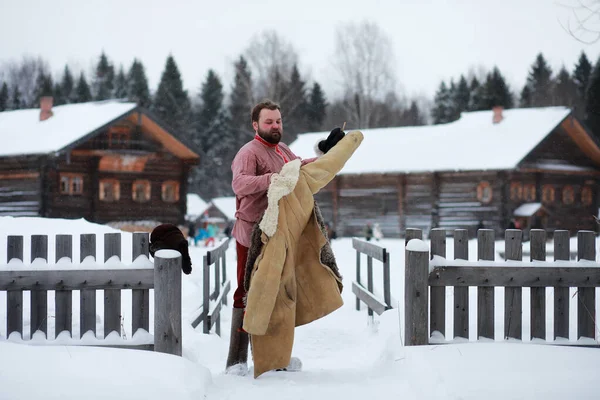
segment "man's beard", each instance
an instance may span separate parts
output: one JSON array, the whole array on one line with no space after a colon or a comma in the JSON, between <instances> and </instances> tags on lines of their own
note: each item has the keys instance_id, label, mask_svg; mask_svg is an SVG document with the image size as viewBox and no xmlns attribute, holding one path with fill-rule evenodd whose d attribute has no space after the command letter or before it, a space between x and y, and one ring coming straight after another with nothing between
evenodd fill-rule
<instances>
[{"instance_id":1,"label":"man's beard","mask_svg":"<svg viewBox=\"0 0 600 400\"><path fill-rule=\"evenodd\" d=\"M273 144L277 144L280 142L282 135L282 130L281 128L277 130L270 130L266 131L259 128L257 132L260 137L269 143Z\"/></svg>"}]
</instances>

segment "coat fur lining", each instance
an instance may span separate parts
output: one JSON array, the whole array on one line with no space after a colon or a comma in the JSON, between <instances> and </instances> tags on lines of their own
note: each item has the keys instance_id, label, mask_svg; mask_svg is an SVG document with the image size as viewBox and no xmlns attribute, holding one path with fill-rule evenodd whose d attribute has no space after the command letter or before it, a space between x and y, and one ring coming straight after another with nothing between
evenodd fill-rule
<instances>
[{"instance_id":1,"label":"coat fur lining","mask_svg":"<svg viewBox=\"0 0 600 400\"><path fill-rule=\"evenodd\" d=\"M259 228L268 236L272 237L276 231L279 212L279 200L293 191L298 180L301 163L300 159L295 159L285 164L279 173L274 173L271 177L271 182L267 192L268 204L267 208L260 222Z\"/></svg>"},{"instance_id":2,"label":"coat fur lining","mask_svg":"<svg viewBox=\"0 0 600 400\"><path fill-rule=\"evenodd\" d=\"M331 248L324 220L319 207L315 201L314 206L314 211L319 228L327 240L327 242L321 250L320 259L322 264L331 269L338 281L338 286L342 291L342 277L336 262L334 254ZM244 287L246 292L246 296L244 298L244 304L246 301L246 297L249 290L251 282L252 271L256 261L260 254L263 246L262 237L262 232L258 224L255 224L251 236L251 241L247 261L245 267Z\"/></svg>"}]
</instances>

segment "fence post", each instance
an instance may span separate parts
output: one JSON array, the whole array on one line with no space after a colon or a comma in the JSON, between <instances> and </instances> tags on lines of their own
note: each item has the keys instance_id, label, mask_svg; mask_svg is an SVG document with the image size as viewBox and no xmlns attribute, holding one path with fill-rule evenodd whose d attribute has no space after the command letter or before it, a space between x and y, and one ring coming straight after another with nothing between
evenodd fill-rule
<instances>
[{"instance_id":1,"label":"fence post","mask_svg":"<svg viewBox=\"0 0 600 400\"><path fill-rule=\"evenodd\" d=\"M43 332L47 339L47 290L31 290L30 294L31 298L30 321L31 333L30 338L33 338L34 333L39 330ZM48 263L48 239L47 235L31 235L31 263L37 258L44 258Z\"/></svg>"},{"instance_id":2,"label":"fence post","mask_svg":"<svg viewBox=\"0 0 600 400\"><path fill-rule=\"evenodd\" d=\"M505 304L504 321L504 335L506 339L511 338L522 339L522 287L505 287L505 296L504 300ZM523 231L515 229L509 229L505 231L505 260L522 261L522 245Z\"/></svg>"},{"instance_id":3,"label":"fence post","mask_svg":"<svg viewBox=\"0 0 600 400\"><path fill-rule=\"evenodd\" d=\"M577 287L578 309L577 339L579 340L582 337L595 338L595 287ZM594 232L590 231L579 231L577 235L578 247L578 260L589 260L594 261L596 257L595 240Z\"/></svg>"},{"instance_id":4,"label":"fence post","mask_svg":"<svg viewBox=\"0 0 600 400\"><path fill-rule=\"evenodd\" d=\"M455 286L454 289L454 337L462 337L468 339L469 337L469 287ZM468 230L464 229L456 229L454 232L454 259L469 260L468 247Z\"/></svg>"},{"instance_id":5,"label":"fence post","mask_svg":"<svg viewBox=\"0 0 600 400\"><path fill-rule=\"evenodd\" d=\"M115 289L104 289L104 337L106 338L112 331L116 331L121 337L121 288ZM104 263L113 256L117 256L121 259L121 233L104 233Z\"/></svg>"},{"instance_id":6,"label":"fence post","mask_svg":"<svg viewBox=\"0 0 600 400\"><path fill-rule=\"evenodd\" d=\"M438 331L445 336L445 323L446 287L442 286L430 288L430 333ZM446 256L446 230L442 228L435 228L430 231L431 254L430 257L437 256L445 258Z\"/></svg>"},{"instance_id":7,"label":"fence post","mask_svg":"<svg viewBox=\"0 0 600 400\"><path fill-rule=\"evenodd\" d=\"M356 250L356 282L361 285L361 254L359 250ZM356 310L360 312L360 303L361 303L360 299L356 295Z\"/></svg>"},{"instance_id":8,"label":"fence post","mask_svg":"<svg viewBox=\"0 0 600 400\"><path fill-rule=\"evenodd\" d=\"M7 290L7 328L6 337L8 338L12 332L18 332L22 339L23 335L23 290ZM7 238L7 263L13 259L17 259L23 261L23 236L15 236L9 235Z\"/></svg>"},{"instance_id":9,"label":"fence post","mask_svg":"<svg viewBox=\"0 0 600 400\"><path fill-rule=\"evenodd\" d=\"M494 339L494 287L479 286L478 290L478 337L482 336L487 338ZM478 229L478 260L494 260L494 230L488 229Z\"/></svg>"},{"instance_id":10,"label":"fence post","mask_svg":"<svg viewBox=\"0 0 600 400\"><path fill-rule=\"evenodd\" d=\"M172 250L160 250L155 253L154 260L154 295L155 297L154 304L155 313L154 318L154 351L182 356L182 338L181 275L181 266L182 258L179 252Z\"/></svg>"},{"instance_id":11,"label":"fence post","mask_svg":"<svg viewBox=\"0 0 600 400\"><path fill-rule=\"evenodd\" d=\"M530 323L531 329L531 339L538 338L545 340L546 338L546 309L546 302L545 287L530 287L530 305L531 319ZM533 229L530 231L531 239L531 261L546 261L546 232L542 229Z\"/></svg>"},{"instance_id":12,"label":"fence post","mask_svg":"<svg viewBox=\"0 0 600 400\"><path fill-rule=\"evenodd\" d=\"M80 337L83 337L88 331L92 331L94 336L96 336L96 290L92 289L82 289L80 292ZM96 234L80 234L80 262L89 256L93 256L96 260Z\"/></svg>"},{"instance_id":13,"label":"fence post","mask_svg":"<svg viewBox=\"0 0 600 400\"><path fill-rule=\"evenodd\" d=\"M68 331L70 337L72 334L72 290L55 290L55 338L63 331ZM59 235L56 235L55 250L55 259L57 263L61 258L66 257L70 258L72 263L72 235Z\"/></svg>"},{"instance_id":14,"label":"fence post","mask_svg":"<svg viewBox=\"0 0 600 400\"><path fill-rule=\"evenodd\" d=\"M149 332L149 289L132 289L132 337L136 333L138 329L143 329ZM145 232L134 232L132 236L132 261L135 261L141 254L149 258L149 233Z\"/></svg>"},{"instance_id":15,"label":"fence post","mask_svg":"<svg viewBox=\"0 0 600 400\"><path fill-rule=\"evenodd\" d=\"M568 339L569 337L569 287L554 287L554 339L560 337ZM570 260L570 233L566 230L555 230L553 235L554 237L554 260Z\"/></svg>"},{"instance_id":16,"label":"fence post","mask_svg":"<svg viewBox=\"0 0 600 400\"><path fill-rule=\"evenodd\" d=\"M429 253L425 243L420 240L416 240L406 245L405 282L405 337L406 345L410 346L415 345L425 345L429 343L428 326L428 287L429 265Z\"/></svg>"}]
</instances>

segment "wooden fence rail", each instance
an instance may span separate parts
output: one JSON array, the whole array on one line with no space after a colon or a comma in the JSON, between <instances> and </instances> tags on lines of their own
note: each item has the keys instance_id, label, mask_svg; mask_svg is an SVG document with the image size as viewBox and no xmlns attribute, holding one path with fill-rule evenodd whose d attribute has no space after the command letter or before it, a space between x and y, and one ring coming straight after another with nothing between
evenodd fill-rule
<instances>
[{"instance_id":1,"label":"wooden fence rail","mask_svg":"<svg viewBox=\"0 0 600 400\"><path fill-rule=\"evenodd\" d=\"M230 240L224 240L220 245L213 250L207 251L203 259L203 299L201 312L196 319L192 322L192 326L195 328L203 321L203 333L208 333L216 323L216 333L220 336L220 317L221 305L227 305L227 295L231 288L231 282L227 279L226 272L226 253ZM214 265L214 272L213 276L214 282L214 289L211 293L210 286L210 270Z\"/></svg>"},{"instance_id":2,"label":"wooden fence rail","mask_svg":"<svg viewBox=\"0 0 600 400\"><path fill-rule=\"evenodd\" d=\"M485 229L478 230L477 251L477 262L468 261L468 243L466 230L454 230L454 260L446 260L445 255L445 230L434 229L431 233L431 261L427 250L420 246L409 246L406 251L405 306L405 332L407 345L428 344L433 330L445 334L445 288L454 286L454 336L469 338L468 317L469 313L468 286L477 287L477 337L494 339L494 287L504 287L504 338L522 339L522 287L530 287L531 338L546 340L546 287L554 287L554 324L551 338L569 338L569 288L575 287L577 296L577 339L584 338L595 339L597 328L595 320L595 288L600 286L600 264L596 263L595 234L590 231L580 231L577 235L577 261L570 261L570 239L568 231L554 231L554 262L546 262L546 231L531 229L531 261L522 262L522 230L506 230L505 235L505 261L494 262L494 231ZM426 295L431 288L431 296Z\"/></svg>"},{"instance_id":3,"label":"wooden fence rail","mask_svg":"<svg viewBox=\"0 0 600 400\"><path fill-rule=\"evenodd\" d=\"M23 265L23 236L7 236L7 264L0 266L0 291L7 291L7 338L16 333L23 339L23 301L24 291L30 291L30 338L40 333L47 337L48 329L47 290L55 290L55 336L66 331L72 338L72 290L80 290L80 338L90 330L97 339L105 338L115 331L121 336L121 290L132 289L132 334L143 328L149 334L149 290L154 288L154 344L124 344L115 346L151 349L181 356L181 255L160 251L155 254L154 265L150 262L130 266L85 268L72 264L72 235L56 235L56 265L48 265L48 237L44 235L31 235L31 266ZM121 233L106 233L104 237L104 264L113 257L121 258ZM86 262L96 263L96 235L83 233L80 237L80 262L91 256ZM148 258L148 233L134 233L132 239L132 261L142 255ZM104 328L102 338L96 332L96 290L104 290Z\"/></svg>"},{"instance_id":4,"label":"wooden fence rail","mask_svg":"<svg viewBox=\"0 0 600 400\"><path fill-rule=\"evenodd\" d=\"M379 316L386 310L392 308L391 303L390 280L390 259L389 254L386 249L371 243L353 237L352 242L353 247L356 251L356 280L352 282L352 291L356 296L356 310L360 310L360 301L364 302L368 307L368 314L371 318L375 311ZM373 258L383 263L383 299L381 299L374 293L373 270ZM367 255L367 287L365 288L361 281L361 254Z\"/></svg>"}]
</instances>

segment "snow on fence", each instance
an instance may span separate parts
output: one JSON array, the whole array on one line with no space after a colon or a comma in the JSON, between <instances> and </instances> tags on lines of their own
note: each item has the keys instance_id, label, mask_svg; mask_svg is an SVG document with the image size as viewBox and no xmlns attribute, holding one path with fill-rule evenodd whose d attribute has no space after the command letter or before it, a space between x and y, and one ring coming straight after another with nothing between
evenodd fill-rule
<instances>
[{"instance_id":1,"label":"snow on fence","mask_svg":"<svg viewBox=\"0 0 600 400\"><path fill-rule=\"evenodd\" d=\"M72 235L55 235L56 259L55 264L48 264L48 235L31 235L31 265L23 265L23 236L7 236L7 264L0 265L0 291L6 291L7 310L6 315L7 339L14 341L23 341L23 316L25 291L30 293L30 343L40 344L101 345L116 347L140 348L178 355L182 355L181 300L181 255L176 252L160 251L155 254L154 265L148 259L148 233L132 233L132 265L121 264L121 233L105 233L104 238L104 265L96 264L96 234L80 234L80 265L72 264ZM121 292L132 288L132 340L121 339ZM103 334L99 335L96 328L96 290L104 290L104 319ZM54 323L55 336L62 339L48 340L48 291L54 291L55 308ZM73 291L79 291L79 323L80 339L72 338L73 314ZM154 289L154 333L150 336L150 289Z\"/></svg>"},{"instance_id":2,"label":"snow on fence","mask_svg":"<svg viewBox=\"0 0 600 400\"><path fill-rule=\"evenodd\" d=\"M352 242L353 247L356 251L356 280L352 282L352 291L356 296L356 310L360 310L360 302L363 301L368 307L368 315L372 318L374 310L379 316L385 311L392 308L391 303L390 280L390 259L389 254L386 249L371 243L353 237ZM383 263L383 300L374 293L373 270L373 258ZM361 281L361 254L367 255L367 287L365 288Z\"/></svg>"},{"instance_id":3,"label":"snow on fence","mask_svg":"<svg viewBox=\"0 0 600 400\"><path fill-rule=\"evenodd\" d=\"M430 232L431 252L423 242L409 240L422 238L421 230L407 230L405 269L405 339L407 345L420 345L429 344L436 331L445 336L446 287L454 287L454 337L469 338L469 286L477 287L477 337L494 339L494 287L504 287L504 338L522 339L522 287L530 287L531 340L546 340L546 287L554 288L554 327L550 335L555 343L574 344L566 340L556 340L569 337L569 288L576 287L577 305L577 344L598 344L594 339L597 328L595 320L596 288L600 286L600 264L596 262L595 235L593 231L579 231L577 235L577 261L570 261L570 239L568 231L554 230L554 262L546 261L546 231L534 229L530 230L531 252L531 262L522 262L522 230L506 230L505 235L505 261L494 262L494 230L479 229L477 241L477 261L469 261L467 230L454 230L454 260L446 260L446 230L434 229Z\"/></svg>"},{"instance_id":4,"label":"snow on fence","mask_svg":"<svg viewBox=\"0 0 600 400\"><path fill-rule=\"evenodd\" d=\"M227 279L226 272L226 253L230 240L226 239L216 248L207 252L203 259L203 299L201 312L196 319L191 323L195 329L202 321L203 325L203 333L209 333L212 327L216 324L216 334L220 336L220 317L221 305L227 305L227 295L231 288L231 282ZM210 271L213 266L214 290L210 292ZM209 300L213 300L212 305Z\"/></svg>"}]
</instances>

